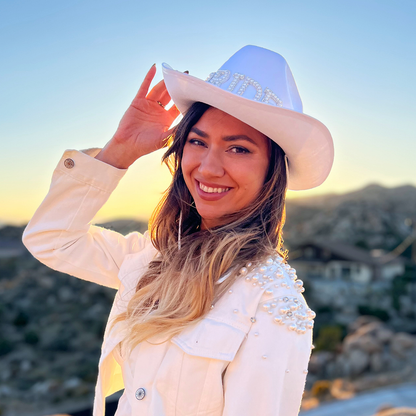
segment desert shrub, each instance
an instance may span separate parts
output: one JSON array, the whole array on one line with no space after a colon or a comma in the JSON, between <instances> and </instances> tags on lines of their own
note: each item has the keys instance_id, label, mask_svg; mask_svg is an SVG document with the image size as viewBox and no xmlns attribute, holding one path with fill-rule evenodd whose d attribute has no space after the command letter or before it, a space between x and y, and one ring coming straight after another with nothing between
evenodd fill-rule
<instances>
[{"instance_id":1,"label":"desert shrub","mask_svg":"<svg viewBox=\"0 0 416 416\"><path fill-rule=\"evenodd\" d=\"M83 364L84 365L80 365L77 371L77 374L83 381L91 383L95 382L97 377L97 362L96 358L92 359L91 358L87 358Z\"/></svg>"},{"instance_id":2,"label":"desert shrub","mask_svg":"<svg viewBox=\"0 0 416 416\"><path fill-rule=\"evenodd\" d=\"M12 351L13 349L13 343L6 339L2 338L0 338L0 356L5 355Z\"/></svg>"},{"instance_id":3,"label":"desert shrub","mask_svg":"<svg viewBox=\"0 0 416 416\"><path fill-rule=\"evenodd\" d=\"M322 350L329 351L335 351L342 340L344 335L343 333L344 331L342 325L326 325L321 327L317 335L317 337L314 343L315 345L316 351Z\"/></svg>"},{"instance_id":4,"label":"desert shrub","mask_svg":"<svg viewBox=\"0 0 416 416\"><path fill-rule=\"evenodd\" d=\"M313 385L311 390L311 394L315 397L322 397L328 395L330 392L331 386L331 382L328 380L317 380Z\"/></svg>"},{"instance_id":5,"label":"desert shrub","mask_svg":"<svg viewBox=\"0 0 416 416\"><path fill-rule=\"evenodd\" d=\"M393 279L391 283L391 291L390 291L392 299L392 304L393 308L399 312L401 308L400 301L400 296L408 294L409 291L408 284L412 282L415 283L416 277L415 279L416 273L416 266L410 265L406 265L404 274L400 275L396 275Z\"/></svg>"},{"instance_id":6,"label":"desert shrub","mask_svg":"<svg viewBox=\"0 0 416 416\"><path fill-rule=\"evenodd\" d=\"M26 326L29 321L29 317L28 314L23 311L19 311L16 316L14 320L13 319L13 324L18 327L21 327Z\"/></svg>"},{"instance_id":7,"label":"desert shrub","mask_svg":"<svg viewBox=\"0 0 416 416\"><path fill-rule=\"evenodd\" d=\"M389 314L386 310L366 305L359 305L357 309L358 309L358 313L361 315L374 316L381 320L382 321L386 322L390 319L390 315Z\"/></svg>"},{"instance_id":8,"label":"desert shrub","mask_svg":"<svg viewBox=\"0 0 416 416\"><path fill-rule=\"evenodd\" d=\"M17 270L18 258L12 257L8 258L4 258L0 259L0 278L10 278L15 276L17 272Z\"/></svg>"},{"instance_id":9,"label":"desert shrub","mask_svg":"<svg viewBox=\"0 0 416 416\"><path fill-rule=\"evenodd\" d=\"M334 312L334 308L332 306L328 305L324 305L317 308L316 313L319 314L331 314L331 316Z\"/></svg>"},{"instance_id":10,"label":"desert shrub","mask_svg":"<svg viewBox=\"0 0 416 416\"><path fill-rule=\"evenodd\" d=\"M34 331L33 330L25 333L24 338L26 343L31 345L35 345L38 344L39 340L39 338L38 334Z\"/></svg>"},{"instance_id":11,"label":"desert shrub","mask_svg":"<svg viewBox=\"0 0 416 416\"><path fill-rule=\"evenodd\" d=\"M366 241L362 239L362 240L357 241L355 244L356 247L364 249L369 250L370 248L367 242L368 241Z\"/></svg>"}]
</instances>

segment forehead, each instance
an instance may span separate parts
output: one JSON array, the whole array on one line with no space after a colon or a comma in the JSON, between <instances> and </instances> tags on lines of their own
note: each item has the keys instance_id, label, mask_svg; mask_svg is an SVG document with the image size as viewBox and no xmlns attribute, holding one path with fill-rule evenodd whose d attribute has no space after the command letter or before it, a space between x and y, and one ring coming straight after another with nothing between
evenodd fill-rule
<instances>
[{"instance_id":1,"label":"forehead","mask_svg":"<svg viewBox=\"0 0 416 416\"><path fill-rule=\"evenodd\" d=\"M244 135L248 136L255 141L268 147L270 140L262 133L238 119L216 108L211 107L204 113L200 119L194 126L206 133L214 138L217 136Z\"/></svg>"}]
</instances>

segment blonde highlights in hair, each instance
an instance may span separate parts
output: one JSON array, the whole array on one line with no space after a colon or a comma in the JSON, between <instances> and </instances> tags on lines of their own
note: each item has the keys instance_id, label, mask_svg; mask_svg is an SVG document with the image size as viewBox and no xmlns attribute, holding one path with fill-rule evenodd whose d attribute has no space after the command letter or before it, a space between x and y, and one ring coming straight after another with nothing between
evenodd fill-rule
<instances>
[{"instance_id":1,"label":"blonde highlights in hair","mask_svg":"<svg viewBox=\"0 0 416 416\"><path fill-rule=\"evenodd\" d=\"M241 267L248 262L260 261L266 256L277 252L286 262L287 258L287 250L283 250L282 228L285 221L285 203L287 187L286 169L283 150L271 140L271 151L269 168L264 185L256 199L250 204L238 212L224 216L221 226L206 230L200 230L201 218L197 211L192 197L185 183L181 168L181 161L184 147L190 130L210 106L203 103L197 102L192 105L175 129L170 146L161 160L168 165L173 176L173 180L152 215L149 226L152 243L159 253L155 259L150 262L147 270L138 281L135 293L130 300L125 311L112 320L112 325L124 321L128 329L127 335L123 342L128 354L139 343L152 337L162 335L167 340L179 333L187 326L203 318L209 311L212 305L234 282ZM180 251L178 247L179 223L180 215L182 216ZM226 273L230 274L222 284L215 284Z\"/></svg>"}]
</instances>

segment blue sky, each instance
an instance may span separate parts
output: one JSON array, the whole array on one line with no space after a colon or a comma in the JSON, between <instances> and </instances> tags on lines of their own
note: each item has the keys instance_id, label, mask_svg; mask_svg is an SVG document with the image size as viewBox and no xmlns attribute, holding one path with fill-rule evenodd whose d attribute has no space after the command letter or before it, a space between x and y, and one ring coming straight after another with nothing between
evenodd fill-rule
<instances>
[{"instance_id":1,"label":"blue sky","mask_svg":"<svg viewBox=\"0 0 416 416\"><path fill-rule=\"evenodd\" d=\"M149 67L155 62L158 67L157 80L161 79L160 63L166 62L176 69L189 70L192 75L205 79L209 73L216 70L236 51L246 44L254 44L276 51L286 58L294 75L304 106L304 112L322 121L333 134L335 149L334 167L324 185L307 191L289 191L288 198L333 192L342 193L360 188L372 182L389 187L416 183L415 96L416 1L335 0L231 2L143 2L127 0L111 1L4 1L0 3L0 36L1 48L0 85L0 138L2 146L0 157L1 199L0 222L22 223L28 220L47 192L53 170L65 149L81 149L104 146L110 139ZM136 161L100 213L97 218L124 217L147 218L169 182L169 176L165 168L160 166L160 151Z\"/></svg>"}]
</instances>

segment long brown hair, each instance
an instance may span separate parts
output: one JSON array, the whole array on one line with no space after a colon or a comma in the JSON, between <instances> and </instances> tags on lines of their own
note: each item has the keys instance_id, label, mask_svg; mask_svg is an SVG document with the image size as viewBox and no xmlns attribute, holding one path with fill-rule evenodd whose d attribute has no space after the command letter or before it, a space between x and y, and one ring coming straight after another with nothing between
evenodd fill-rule
<instances>
[{"instance_id":1,"label":"long brown hair","mask_svg":"<svg viewBox=\"0 0 416 416\"><path fill-rule=\"evenodd\" d=\"M128 353L139 343L155 335L163 335L169 339L183 330L184 327L203 318L210 309L212 304L230 287L238 276L239 268L248 262L259 261L266 256L277 252L286 262L288 250L283 250L282 228L285 220L285 203L287 187L287 178L283 150L272 140L270 162L264 185L256 199L250 204L238 212L223 217L223 225L206 230L200 230L201 218L196 208L192 197L185 183L181 167L182 154L190 130L210 106L204 103L196 102L191 106L175 129L168 149L161 160L168 165L173 176L173 180L152 215L149 226L152 243L159 253L139 280L134 294L128 303L126 311L115 318L113 324L124 320L129 330L125 340ZM178 250L179 219L181 211L183 220L181 226L181 249ZM227 271L231 274L222 284L215 284Z\"/></svg>"}]
</instances>

